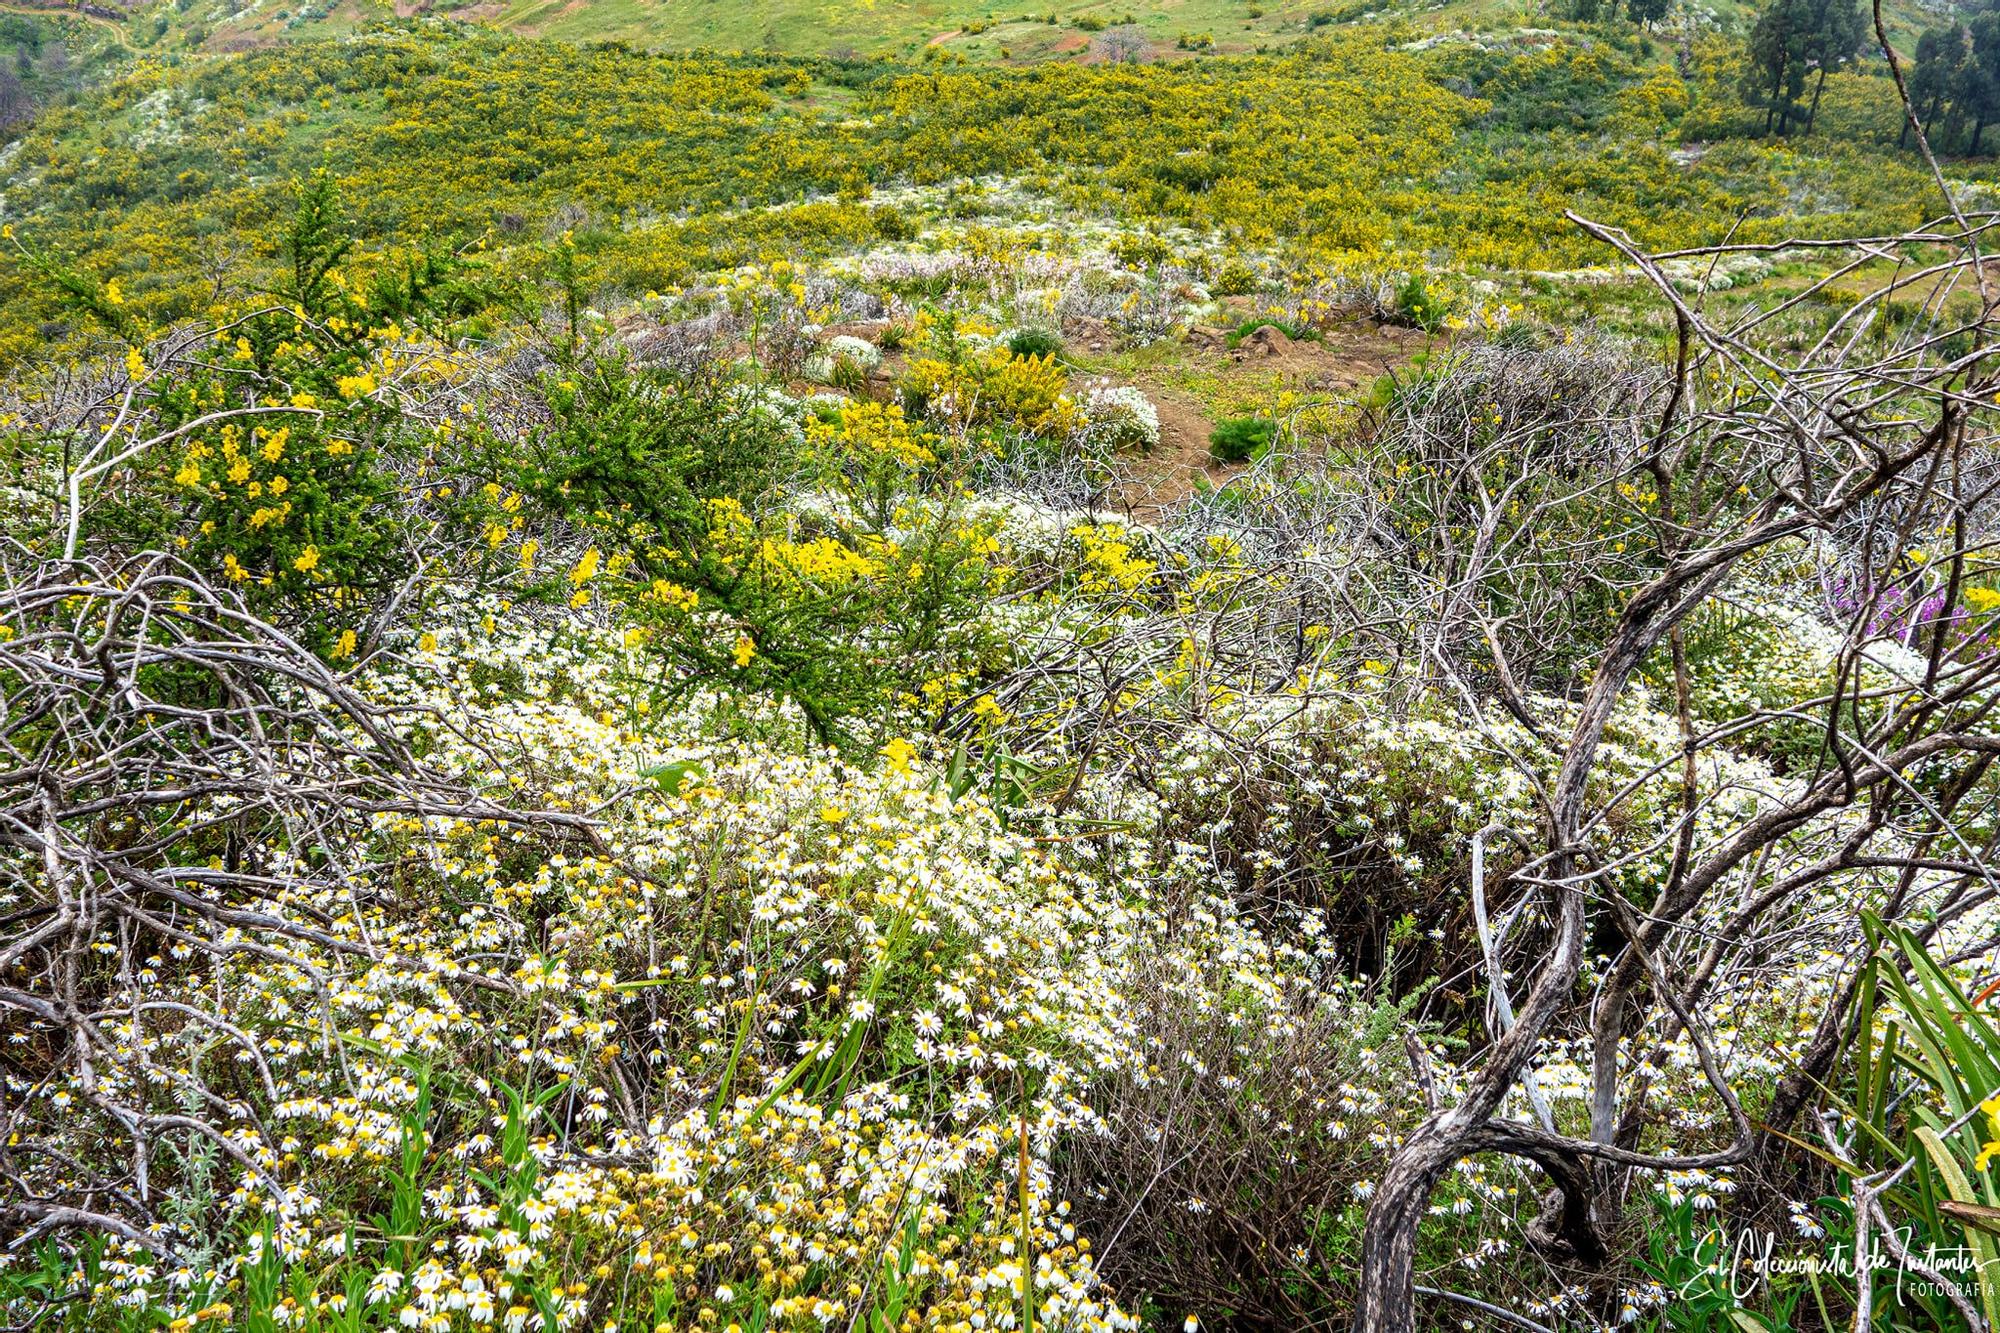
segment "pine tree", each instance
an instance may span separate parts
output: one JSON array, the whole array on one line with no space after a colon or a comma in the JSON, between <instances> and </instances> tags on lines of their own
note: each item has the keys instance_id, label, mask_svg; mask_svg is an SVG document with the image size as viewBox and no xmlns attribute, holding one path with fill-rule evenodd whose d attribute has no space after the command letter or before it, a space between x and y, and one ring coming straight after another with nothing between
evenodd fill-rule
<instances>
[{"instance_id":1,"label":"pine tree","mask_svg":"<svg viewBox=\"0 0 2000 1333\"><path fill-rule=\"evenodd\" d=\"M1811 104L1806 116L1804 133L1811 134L1828 73L1848 63L1862 48L1866 38L1866 25L1856 0L1815 0L1805 43L1805 56L1809 67L1816 68L1817 73Z\"/></svg>"},{"instance_id":2,"label":"pine tree","mask_svg":"<svg viewBox=\"0 0 2000 1333\"><path fill-rule=\"evenodd\" d=\"M1988 8L1964 20L1924 32L1918 42L1910 82L1911 99L1923 131L1934 143L1976 155L1982 152L1985 128L2000 118L2000 10ZM1898 144L1907 144L1909 126L1906 118Z\"/></svg>"},{"instance_id":3,"label":"pine tree","mask_svg":"<svg viewBox=\"0 0 2000 1333\"><path fill-rule=\"evenodd\" d=\"M1777 0L1758 17L1749 39L1744 91L1747 102L1766 107L1765 133L1785 133L1790 115L1795 111L1804 86L1801 29L1806 0Z\"/></svg>"},{"instance_id":4,"label":"pine tree","mask_svg":"<svg viewBox=\"0 0 2000 1333\"><path fill-rule=\"evenodd\" d=\"M1827 74L1851 60L1861 47L1866 29L1856 0L1776 0L1759 18L1749 38L1745 96L1752 104L1766 107L1765 133L1788 134L1797 120L1808 133L1813 126ZM1801 108L1809 77L1814 82L1810 108Z\"/></svg>"}]
</instances>

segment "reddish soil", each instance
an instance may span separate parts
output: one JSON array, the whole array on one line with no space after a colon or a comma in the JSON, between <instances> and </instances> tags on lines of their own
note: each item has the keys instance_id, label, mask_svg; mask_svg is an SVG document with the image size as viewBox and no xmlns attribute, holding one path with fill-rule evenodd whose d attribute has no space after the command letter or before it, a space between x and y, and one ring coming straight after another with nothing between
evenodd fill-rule
<instances>
[{"instance_id":1,"label":"reddish soil","mask_svg":"<svg viewBox=\"0 0 2000 1333\"><path fill-rule=\"evenodd\" d=\"M1224 379L1255 379L1259 393L1269 388L1274 371L1280 383L1298 392L1320 396L1346 394L1365 387L1390 368L1404 363L1426 343L1423 333L1353 319L1327 327L1318 338L1293 340L1276 329L1259 329L1230 349L1224 329L1197 327L1189 332L1185 344L1190 364ZM1121 478L1112 495L1113 504L1137 521L1150 522L1191 497L1202 483L1218 488L1245 470L1245 465L1217 463L1207 452L1215 417L1197 395L1142 376L1133 382L1156 408L1161 439L1153 449L1119 459ZM1076 344L1099 352L1117 344L1117 333L1098 320L1074 320L1065 323L1064 334ZM901 351L886 351L865 390L877 399L893 399L895 383L906 363ZM822 340L844 334L877 343L888 320L859 320L830 325L821 331Z\"/></svg>"},{"instance_id":2,"label":"reddish soil","mask_svg":"<svg viewBox=\"0 0 2000 1333\"><path fill-rule=\"evenodd\" d=\"M1221 329L1191 330L1187 343L1194 363L1228 378L1240 375L1266 377L1275 371L1288 387L1316 395L1350 393L1365 387L1391 367L1402 364L1426 341L1421 333L1355 320L1330 327L1317 339L1292 340L1276 330L1258 331L1231 350ZM1218 463L1207 454L1214 419L1199 398L1142 378L1136 384L1154 404L1161 423L1161 441L1153 450L1121 459L1124 478L1114 492L1115 502L1138 521L1153 521L1194 494L1200 482L1219 487L1244 470L1244 466Z\"/></svg>"},{"instance_id":3,"label":"reddish soil","mask_svg":"<svg viewBox=\"0 0 2000 1333\"><path fill-rule=\"evenodd\" d=\"M1169 509L1188 500L1203 482L1217 488L1245 469L1243 465L1218 463L1208 452L1209 437L1214 424L1197 398L1143 382L1138 385L1155 406L1160 422L1160 442L1152 450L1120 459L1123 476L1113 493L1114 505L1136 521L1153 522Z\"/></svg>"}]
</instances>

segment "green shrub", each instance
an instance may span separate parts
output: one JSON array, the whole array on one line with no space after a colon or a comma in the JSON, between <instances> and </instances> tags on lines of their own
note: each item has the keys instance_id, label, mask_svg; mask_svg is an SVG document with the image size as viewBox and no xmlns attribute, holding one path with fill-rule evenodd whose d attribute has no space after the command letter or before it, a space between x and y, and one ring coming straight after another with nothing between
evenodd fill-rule
<instances>
[{"instance_id":1,"label":"green shrub","mask_svg":"<svg viewBox=\"0 0 2000 1333\"><path fill-rule=\"evenodd\" d=\"M1010 356L1021 359L1060 356L1063 350L1063 341L1057 334L1043 329L1029 328L1016 331L1006 340Z\"/></svg>"},{"instance_id":2,"label":"green shrub","mask_svg":"<svg viewBox=\"0 0 2000 1333\"><path fill-rule=\"evenodd\" d=\"M1225 419L1217 423L1210 436L1210 453L1215 459L1225 462L1242 462L1261 455L1270 446L1277 432L1277 424L1269 418L1251 416Z\"/></svg>"},{"instance_id":3,"label":"green shrub","mask_svg":"<svg viewBox=\"0 0 2000 1333\"><path fill-rule=\"evenodd\" d=\"M1172 256L1172 249L1163 238L1148 232L1121 237L1114 242L1113 250L1120 262L1130 267L1141 268L1162 264Z\"/></svg>"},{"instance_id":4,"label":"green shrub","mask_svg":"<svg viewBox=\"0 0 2000 1333\"><path fill-rule=\"evenodd\" d=\"M454 258L429 257L367 276L346 269L352 245L330 177L319 172L301 187L295 217L276 239L282 268L269 298L198 338L156 340L128 307L116 281L103 283L24 243L21 255L78 318L101 326L125 343L133 435L146 441L121 472L125 482L87 500L75 534L83 547L170 550L314 649L336 659L350 657L370 636L377 610L395 604L411 578L411 533L476 517L439 465L451 431L418 424L403 414L416 377L435 368L432 357L459 317L488 303ZM418 465L430 470L431 483L413 495L404 475ZM45 421L49 445L70 426Z\"/></svg>"},{"instance_id":5,"label":"green shrub","mask_svg":"<svg viewBox=\"0 0 2000 1333\"><path fill-rule=\"evenodd\" d=\"M1406 277L1397 290L1395 299L1394 322L1432 333L1443 326L1448 307L1444 297L1430 287L1422 275L1413 273Z\"/></svg>"},{"instance_id":6,"label":"green shrub","mask_svg":"<svg viewBox=\"0 0 2000 1333\"><path fill-rule=\"evenodd\" d=\"M717 683L787 697L801 707L820 739L846 744L869 739L858 732L915 679L938 673L941 654L983 652L978 636L964 628L985 593L987 570L978 553L984 535L940 503L896 512L905 529L891 542L879 530L934 459L931 435L911 428L894 408L859 402L797 430L790 401L769 388L732 381L711 371L688 375L632 368L617 358L560 359L537 387L548 425L492 444L495 480L521 493L541 523L583 530L589 549L545 571L541 592L580 608L602 597L617 606L632 635L674 668L669 674L686 690ZM829 514L802 528L772 503L784 483L810 466L854 504L855 519Z\"/></svg>"}]
</instances>

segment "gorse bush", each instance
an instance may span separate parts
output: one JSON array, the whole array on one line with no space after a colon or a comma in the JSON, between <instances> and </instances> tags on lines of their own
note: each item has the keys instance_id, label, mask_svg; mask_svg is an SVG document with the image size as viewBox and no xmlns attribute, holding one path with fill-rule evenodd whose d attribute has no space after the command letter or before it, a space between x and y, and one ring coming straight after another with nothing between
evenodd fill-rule
<instances>
[{"instance_id":1,"label":"gorse bush","mask_svg":"<svg viewBox=\"0 0 2000 1333\"><path fill-rule=\"evenodd\" d=\"M1396 288L1394 310L1395 317L1414 327L1428 331L1435 331L1444 325L1449 306L1421 274L1411 274Z\"/></svg>"},{"instance_id":2,"label":"gorse bush","mask_svg":"<svg viewBox=\"0 0 2000 1333\"><path fill-rule=\"evenodd\" d=\"M662 668L655 686L670 696L717 679L796 700L824 739L846 741L849 720L878 713L904 693L913 665L945 652L947 642L988 586L977 534L952 521L947 508L914 519L919 528L893 541L882 534L890 501L883 470L896 476L935 457L899 417L848 411L798 441L740 386L709 376L681 380L660 372L633 373L616 359L586 360L545 373L541 387L545 423L494 442L490 469L523 496L536 522L561 524L583 534L569 566L546 570L543 587L576 608L608 596L631 618L633 638L658 652ZM848 515L829 513L809 535L771 509L778 484L791 481L809 459L855 503ZM529 539L520 545L524 571L542 559Z\"/></svg>"},{"instance_id":3,"label":"gorse bush","mask_svg":"<svg viewBox=\"0 0 2000 1333\"><path fill-rule=\"evenodd\" d=\"M281 281L268 298L247 303L214 330L148 339L115 279L101 285L52 255L21 245L19 256L79 313L127 344L121 364L95 400L48 401L16 427L74 438L103 437L97 449L70 461L70 474L43 477L72 528L58 541L167 548L335 656L351 656L374 614L411 581L414 535L423 525L457 525L467 518L450 485L454 423L417 407L454 375L453 358L443 342L458 321L493 301L473 270L449 255L432 255L361 278L343 267L351 248L330 178L321 173L302 185L294 219L280 239ZM125 465L116 485L106 485L112 463ZM106 459L114 438L123 452Z\"/></svg>"},{"instance_id":4,"label":"gorse bush","mask_svg":"<svg viewBox=\"0 0 2000 1333\"><path fill-rule=\"evenodd\" d=\"M1068 376L1050 354L1018 356L1003 346L981 353L967 353L957 343L955 334L943 334L933 345L931 355L914 355L903 372L901 386L905 405L913 412L955 432L994 429L1054 440L1074 433L1083 424L1078 407L1068 390Z\"/></svg>"},{"instance_id":5,"label":"gorse bush","mask_svg":"<svg viewBox=\"0 0 2000 1333\"><path fill-rule=\"evenodd\" d=\"M1255 458L1271 446L1277 435L1277 423L1269 418L1257 417L1240 417L1223 420L1215 426L1209 439L1209 451L1215 459L1225 462L1243 462Z\"/></svg>"}]
</instances>

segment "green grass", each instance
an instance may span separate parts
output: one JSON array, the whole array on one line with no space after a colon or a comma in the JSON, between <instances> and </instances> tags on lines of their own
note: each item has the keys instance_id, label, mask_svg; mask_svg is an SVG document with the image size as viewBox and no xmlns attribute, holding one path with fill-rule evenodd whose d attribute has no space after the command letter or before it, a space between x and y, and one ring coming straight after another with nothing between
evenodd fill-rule
<instances>
[{"instance_id":1,"label":"green grass","mask_svg":"<svg viewBox=\"0 0 2000 1333\"><path fill-rule=\"evenodd\" d=\"M805 259L911 237L911 227L970 216L960 183L997 178L1085 227L1150 240L1146 263L1164 262L1184 245L1260 252L1296 275L1357 268L1490 275L1551 319L1651 310L1641 289L1525 277L1605 263L1604 249L1554 220L1572 207L1657 248L1803 234L1876 234L1913 223L1927 184L1913 155L1896 153L1887 79L1863 71L1830 80L1822 135L1785 145L1743 138L1728 47L1710 42L1684 82L1655 43L1451 43L1413 51L1409 25L1339 28L1273 57L1183 59L1138 71L1053 64L1026 70L893 59L678 55L499 34L473 25L412 20L375 29L364 41L278 41L234 57L137 61L74 103L53 105L23 137L3 200L9 222L104 278L119 276L135 311L162 322L197 317L214 298L202 267L221 239L262 236L290 206L290 183L324 164L342 181L366 250L484 241L488 260L508 280L534 273L551 238L573 232L594 291L615 300L756 260ZM61 336L18 265L0 263L0 362ZM1690 161L1677 158L1676 139L1709 140ZM1991 177L1992 165L1954 164L1954 175Z\"/></svg>"},{"instance_id":2,"label":"green grass","mask_svg":"<svg viewBox=\"0 0 2000 1333\"><path fill-rule=\"evenodd\" d=\"M577 41L615 40L652 50L762 51L796 55L920 56L930 49L966 60L1022 62L1099 59L1101 31L1130 19L1146 38L1145 59L1183 58L1182 37L1207 37L1215 54L1240 54L1270 49L1358 22L1398 18L1429 30L1497 33L1565 27L1563 0L1086 0L757 0L372 0L160 0L139 10L131 25L136 45L233 51L304 36L346 33L389 18L428 15L479 23L526 35ZM1917 32L1935 19L1915 0L1893 0L1884 11L1899 46L1913 44ZM1718 0L1706 9L1724 32L1745 31L1759 8L1755 0ZM1656 40L1672 44L1677 34L1662 30Z\"/></svg>"},{"instance_id":3,"label":"green grass","mask_svg":"<svg viewBox=\"0 0 2000 1333\"><path fill-rule=\"evenodd\" d=\"M1088 55L1098 35L1089 25L1116 26L1129 14L1151 45L1149 56L1175 55L1181 36L1207 35L1219 52L1244 52L1288 41L1325 27L1329 17L1431 13L1431 7L1408 0L1387 0L1376 6L1327 0L1112 0L1048 5L1031 0L847 0L762 0L757 5L714 0L486 0L467 6L427 5L419 12L483 22L515 32L573 40L621 40L654 49L764 50L813 56L840 53L913 55L931 46L971 59L1034 60ZM328 17L290 25L300 6L272 0L230 15L229 0L195 0L174 24L202 30L210 47L279 39L302 32L340 30L398 15L398 6L376 0L344 0ZM1520 6L1488 0L1465 0L1453 7L1458 14L1486 13L1515 24L1524 20Z\"/></svg>"}]
</instances>

